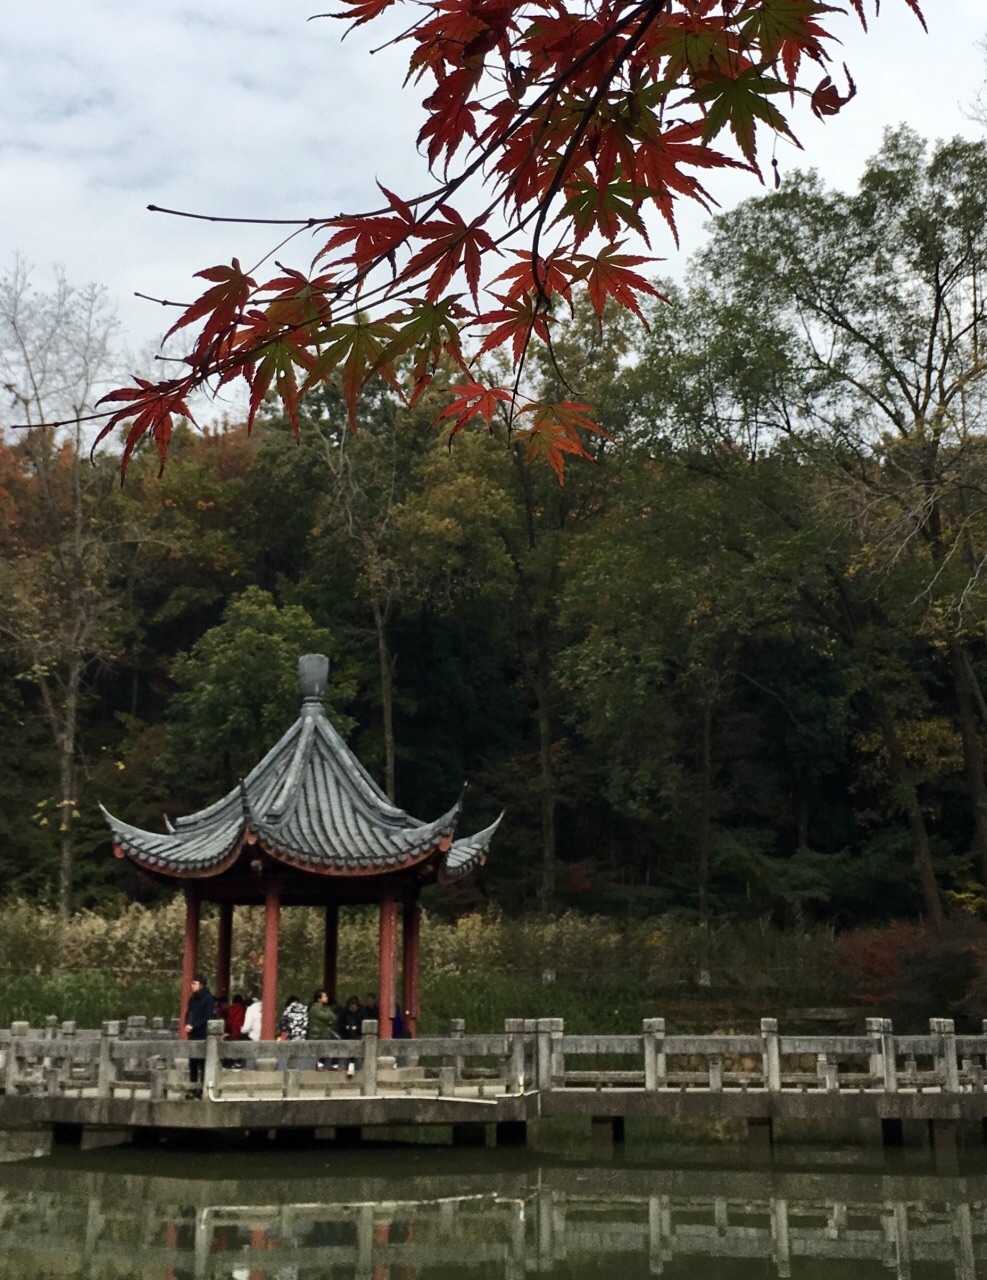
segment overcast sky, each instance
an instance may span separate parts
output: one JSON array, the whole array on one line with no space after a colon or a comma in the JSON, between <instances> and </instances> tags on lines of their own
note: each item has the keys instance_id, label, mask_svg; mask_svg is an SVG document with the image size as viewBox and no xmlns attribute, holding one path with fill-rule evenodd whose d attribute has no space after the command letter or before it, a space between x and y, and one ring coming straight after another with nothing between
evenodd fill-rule
<instances>
[{"instance_id":1,"label":"overcast sky","mask_svg":"<svg viewBox=\"0 0 987 1280\"><path fill-rule=\"evenodd\" d=\"M380 36L355 32L341 45L342 22L305 20L332 0L213 0L197 6L178 0L37 0L5 7L0 54L0 269L7 269L16 251L37 267L37 284L45 286L53 263L62 265L74 283L101 282L111 292L132 349L161 334L166 313L133 297L134 290L181 300L194 297L193 271L237 255L246 267L275 243L270 230L217 226L145 212L149 203L206 213L258 216L321 216L368 207L376 199L375 177L407 196L422 188L424 169L414 149L421 89L400 91L404 53L367 53ZM963 115L984 81L984 60L978 44L987 32L985 0L923 0L931 34L925 34L902 0L885 0L868 36L851 19L834 18L860 93L842 114L822 125L802 109L796 128L806 151L779 146L780 168L817 166L832 185L851 188L886 126L905 121L930 138L984 132ZM710 187L725 207L760 190L750 176L711 176ZM684 253L700 244L704 216L681 211ZM667 237L655 246L673 272L684 260ZM287 255L297 265L308 266L307 243Z\"/></svg>"}]
</instances>

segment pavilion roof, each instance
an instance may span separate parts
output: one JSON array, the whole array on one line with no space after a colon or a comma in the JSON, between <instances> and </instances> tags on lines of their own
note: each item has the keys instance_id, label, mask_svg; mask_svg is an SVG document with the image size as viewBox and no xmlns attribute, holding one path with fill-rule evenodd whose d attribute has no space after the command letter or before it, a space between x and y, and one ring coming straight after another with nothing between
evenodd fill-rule
<instances>
[{"instance_id":1,"label":"pavilion roof","mask_svg":"<svg viewBox=\"0 0 987 1280\"><path fill-rule=\"evenodd\" d=\"M320 704L329 662L321 658L321 679L306 681L304 664L312 658L302 660L304 701L299 719L236 787L211 806L167 824L165 834L141 830L103 811L118 850L151 872L185 879L216 876L236 862L245 844L258 845L272 857L297 869L323 875L353 877L395 872L440 858L435 869L439 880L459 879L483 863L492 836L500 820L472 837L454 840L462 799L434 822L422 822L390 802L329 722Z\"/></svg>"}]
</instances>

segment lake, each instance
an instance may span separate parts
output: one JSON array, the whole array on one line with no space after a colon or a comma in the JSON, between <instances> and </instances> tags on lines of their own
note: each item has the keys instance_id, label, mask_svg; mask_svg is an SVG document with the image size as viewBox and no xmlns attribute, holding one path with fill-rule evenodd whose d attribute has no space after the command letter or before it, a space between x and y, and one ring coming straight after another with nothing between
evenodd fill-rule
<instances>
[{"instance_id":1,"label":"lake","mask_svg":"<svg viewBox=\"0 0 987 1280\"><path fill-rule=\"evenodd\" d=\"M651 1161L640 1149L606 1162L563 1152L370 1143L354 1147L196 1149L174 1144L84 1152L67 1148L34 1157L30 1135L5 1136L6 1163L0 1163L0 1277L4 1280L105 1277L165 1280L438 1280L516 1280L533 1273L555 1280L642 1280L659 1274L673 1280L750 1280L780 1276L803 1280L865 1280L893 1277L927 1280L987 1278L987 1164L974 1164L946 1177L904 1154L814 1150L743 1166L749 1155L725 1146L665 1148Z\"/></svg>"}]
</instances>

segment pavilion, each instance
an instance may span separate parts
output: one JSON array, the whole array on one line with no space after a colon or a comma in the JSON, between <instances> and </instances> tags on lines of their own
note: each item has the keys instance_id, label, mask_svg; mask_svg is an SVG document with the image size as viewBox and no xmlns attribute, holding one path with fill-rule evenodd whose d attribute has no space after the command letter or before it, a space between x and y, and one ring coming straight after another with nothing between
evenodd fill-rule
<instances>
[{"instance_id":1,"label":"pavilion","mask_svg":"<svg viewBox=\"0 0 987 1280\"><path fill-rule=\"evenodd\" d=\"M389 801L328 721L321 704L330 669L327 657L309 654L298 661L303 708L297 721L233 791L206 808L169 823L165 834L140 830L102 811L112 833L116 857L128 857L160 884L183 883L186 905L181 999L185 1000L198 967L200 910L203 902L217 903L220 911L215 991L228 996L234 906L264 905L265 922L262 988L262 1039L274 1040L278 1023L278 953L281 908L298 904L325 909L323 986L335 999L339 906L376 903L379 908L379 981L380 1035L389 1037L396 1003L398 915L402 915L402 1007L407 1033L414 1035L419 1006L420 891L429 884L460 880L482 864L498 822L471 837L454 839L462 799L431 824L415 819Z\"/></svg>"}]
</instances>

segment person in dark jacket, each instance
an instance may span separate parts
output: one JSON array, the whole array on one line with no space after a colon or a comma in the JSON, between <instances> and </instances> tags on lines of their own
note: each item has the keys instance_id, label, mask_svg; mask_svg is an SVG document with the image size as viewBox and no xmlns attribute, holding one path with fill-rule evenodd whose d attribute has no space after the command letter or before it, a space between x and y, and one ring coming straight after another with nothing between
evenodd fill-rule
<instances>
[{"instance_id":1,"label":"person in dark jacket","mask_svg":"<svg viewBox=\"0 0 987 1280\"><path fill-rule=\"evenodd\" d=\"M338 1021L338 1014L333 1003L325 989L320 988L314 992L308 1013L308 1039L322 1041L340 1039L337 1029ZM327 1066L338 1070L338 1061L334 1059L319 1059L316 1063L316 1070L325 1070Z\"/></svg>"},{"instance_id":2,"label":"person in dark jacket","mask_svg":"<svg viewBox=\"0 0 987 1280\"><path fill-rule=\"evenodd\" d=\"M363 1011L358 997L354 995L348 998L344 1007L339 1016L338 1027L338 1033L341 1040L356 1040L360 1038L362 1033ZM351 1057L347 1064L347 1074L351 1076L355 1073L356 1062Z\"/></svg>"},{"instance_id":3,"label":"person in dark jacket","mask_svg":"<svg viewBox=\"0 0 987 1280\"><path fill-rule=\"evenodd\" d=\"M186 1008L184 1026L186 1038L190 1040L205 1040L207 1035L208 1022L215 1017L215 1001L207 986L203 974L196 974L191 984L190 995ZM194 1058L189 1060L189 1072L191 1083L196 1084L201 1080L204 1066L203 1060Z\"/></svg>"},{"instance_id":4,"label":"person in dark jacket","mask_svg":"<svg viewBox=\"0 0 987 1280\"><path fill-rule=\"evenodd\" d=\"M358 997L354 995L349 998L339 1016L337 1028L340 1038L344 1040L356 1040L361 1036L364 1013Z\"/></svg>"}]
</instances>

